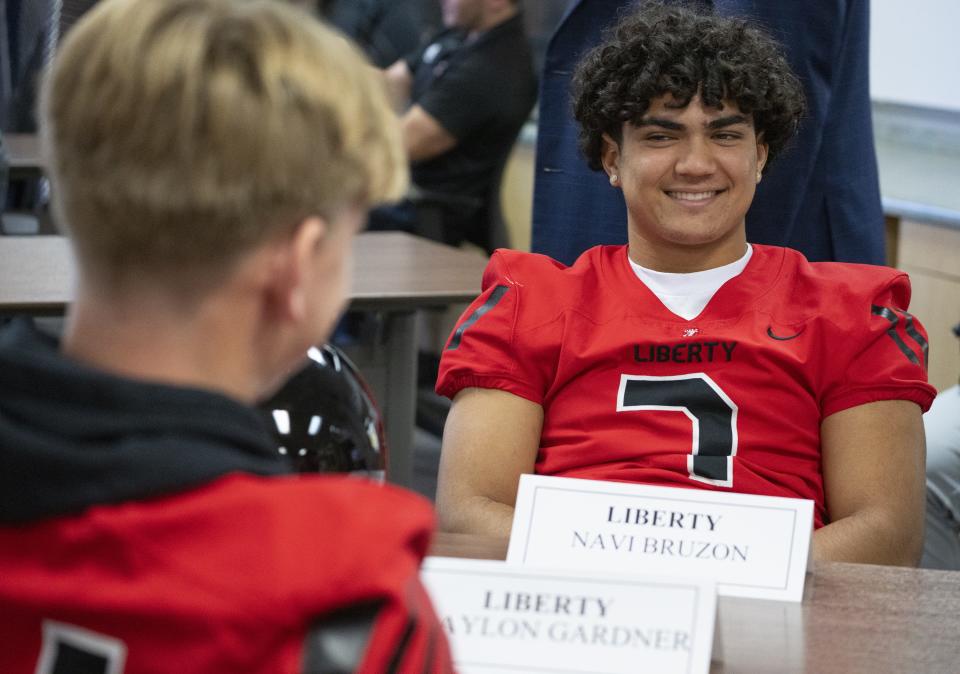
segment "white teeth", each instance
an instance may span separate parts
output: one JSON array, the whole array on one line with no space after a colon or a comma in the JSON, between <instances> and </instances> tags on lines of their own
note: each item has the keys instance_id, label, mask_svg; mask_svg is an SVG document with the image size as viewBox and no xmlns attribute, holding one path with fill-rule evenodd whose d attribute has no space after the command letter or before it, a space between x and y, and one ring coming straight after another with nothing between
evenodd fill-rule
<instances>
[{"instance_id":1,"label":"white teeth","mask_svg":"<svg viewBox=\"0 0 960 674\"><path fill-rule=\"evenodd\" d=\"M691 193L689 192L666 192L670 197L678 200L695 201L699 201L709 199L716 195L719 191L710 191L708 192Z\"/></svg>"}]
</instances>

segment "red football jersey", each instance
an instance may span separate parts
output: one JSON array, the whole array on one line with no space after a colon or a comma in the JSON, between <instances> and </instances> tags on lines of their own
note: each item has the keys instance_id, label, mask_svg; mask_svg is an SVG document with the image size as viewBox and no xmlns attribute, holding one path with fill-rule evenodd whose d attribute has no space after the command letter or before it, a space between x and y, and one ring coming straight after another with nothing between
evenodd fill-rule
<instances>
[{"instance_id":1,"label":"red football jersey","mask_svg":"<svg viewBox=\"0 0 960 674\"><path fill-rule=\"evenodd\" d=\"M630 269L626 245L591 248L570 268L541 255L502 250L495 253L483 277L483 292L463 314L443 352L437 391L451 398L465 387L498 388L535 402L544 407L544 422L536 465L538 474L717 489L814 500L817 528L827 521L820 458L820 425L825 417L847 408L878 400L909 399L926 411L936 392L926 381L926 334L917 320L906 312L911 292L907 275L890 268L840 263L809 263L799 252L757 244L746 269L721 287L698 317L688 321L670 312Z\"/></svg>"},{"instance_id":2,"label":"red football jersey","mask_svg":"<svg viewBox=\"0 0 960 674\"><path fill-rule=\"evenodd\" d=\"M401 490L341 477L306 476L266 478L235 473L195 489L156 499L93 507L77 515L0 529L0 670L6 674L53 674L76 671L137 674L188 672L278 674L323 671L447 673L453 668L445 635L419 578L419 563L427 548L434 518L428 502Z\"/></svg>"}]
</instances>

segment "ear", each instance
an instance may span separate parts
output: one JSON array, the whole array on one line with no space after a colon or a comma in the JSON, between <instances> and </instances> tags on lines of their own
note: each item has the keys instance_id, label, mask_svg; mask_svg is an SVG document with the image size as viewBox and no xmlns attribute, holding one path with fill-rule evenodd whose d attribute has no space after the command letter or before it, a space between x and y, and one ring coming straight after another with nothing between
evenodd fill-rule
<instances>
[{"instance_id":1,"label":"ear","mask_svg":"<svg viewBox=\"0 0 960 674\"><path fill-rule=\"evenodd\" d=\"M757 137L757 183L759 183L762 176L762 171L766 164L769 153L769 146L764 141L762 135Z\"/></svg>"},{"instance_id":2,"label":"ear","mask_svg":"<svg viewBox=\"0 0 960 674\"><path fill-rule=\"evenodd\" d=\"M322 246L329 227L328 223L321 217L311 216L298 223L291 234L279 243L273 266L273 277L270 294L279 317L295 322L304 320L308 312L309 291L316 269L316 258Z\"/></svg>"},{"instance_id":3,"label":"ear","mask_svg":"<svg viewBox=\"0 0 960 674\"><path fill-rule=\"evenodd\" d=\"M617 188L620 184L620 148L616 141L607 133L602 133L602 146L600 159L604 170L608 175L611 185Z\"/></svg>"}]
</instances>

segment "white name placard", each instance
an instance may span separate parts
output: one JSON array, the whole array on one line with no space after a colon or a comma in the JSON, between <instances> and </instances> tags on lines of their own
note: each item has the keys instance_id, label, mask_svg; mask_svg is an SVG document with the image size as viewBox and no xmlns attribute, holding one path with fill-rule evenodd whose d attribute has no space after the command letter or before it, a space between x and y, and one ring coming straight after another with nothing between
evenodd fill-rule
<instances>
[{"instance_id":1,"label":"white name placard","mask_svg":"<svg viewBox=\"0 0 960 674\"><path fill-rule=\"evenodd\" d=\"M813 524L813 501L805 500L544 476L522 475L506 561L522 565L704 577L716 581L719 595L801 601Z\"/></svg>"},{"instance_id":2,"label":"white name placard","mask_svg":"<svg viewBox=\"0 0 960 674\"><path fill-rule=\"evenodd\" d=\"M716 613L716 586L709 581L677 578L656 580L645 576L602 575L523 568L497 561L427 557L420 573L449 640L457 670L463 674L508 674L513 673L612 674L641 672L706 674L709 668Z\"/></svg>"}]
</instances>

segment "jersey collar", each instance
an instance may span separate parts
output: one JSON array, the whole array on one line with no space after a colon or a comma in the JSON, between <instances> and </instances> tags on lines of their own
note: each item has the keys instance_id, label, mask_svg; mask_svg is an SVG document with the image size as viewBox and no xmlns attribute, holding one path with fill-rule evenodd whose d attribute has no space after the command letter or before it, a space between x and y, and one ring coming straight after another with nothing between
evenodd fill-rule
<instances>
[{"instance_id":1,"label":"jersey collar","mask_svg":"<svg viewBox=\"0 0 960 674\"><path fill-rule=\"evenodd\" d=\"M705 324L735 320L756 307L760 300L778 284L782 272L786 250L780 247L752 244L754 252L749 262L742 272L725 283L719 288L698 316L689 321L671 312L660 300L636 275L630 265L626 245L601 247L601 266L606 285L624 290L620 294L629 314L642 313L645 319L678 324Z\"/></svg>"}]
</instances>

